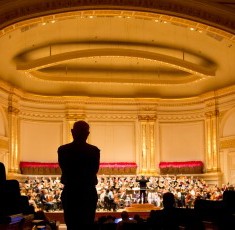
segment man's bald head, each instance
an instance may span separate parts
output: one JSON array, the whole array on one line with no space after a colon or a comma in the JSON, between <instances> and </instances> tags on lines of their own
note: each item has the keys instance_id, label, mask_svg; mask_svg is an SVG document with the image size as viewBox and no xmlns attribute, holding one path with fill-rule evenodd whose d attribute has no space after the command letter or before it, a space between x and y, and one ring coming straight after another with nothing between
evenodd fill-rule
<instances>
[{"instance_id":1,"label":"man's bald head","mask_svg":"<svg viewBox=\"0 0 235 230\"><path fill-rule=\"evenodd\" d=\"M87 138L89 134L89 130L90 128L88 123L82 120L78 121L76 121L73 126L73 129L71 130L73 138L74 138L74 140L82 141L86 141Z\"/></svg>"}]
</instances>

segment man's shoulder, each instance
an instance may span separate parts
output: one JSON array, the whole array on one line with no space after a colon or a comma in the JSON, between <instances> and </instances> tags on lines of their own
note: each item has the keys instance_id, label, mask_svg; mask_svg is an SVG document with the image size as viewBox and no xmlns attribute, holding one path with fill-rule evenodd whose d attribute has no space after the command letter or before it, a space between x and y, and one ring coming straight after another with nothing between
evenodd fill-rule
<instances>
[{"instance_id":1,"label":"man's shoulder","mask_svg":"<svg viewBox=\"0 0 235 230\"><path fill-rule=\"evenodd\" d=\"M95 150L96 151L100 151L100 150L97 146L87 143L85 144L91 149Z\"/></svg>"},{"instance_id":2,"label":"man's shoulder","mask_svg":"<svg viewBox=\"0 0 235 230\"><path fill-rule=\"evenodd\" d=\"M81 144L77 145L75 142L71 142L71 143L64 144L58 147L60 148L57 149L64 149L73 148L78 146L83 147L81 146L85 146L88 148L96 150L100 150L99 149L97 146L87 143L85 143L85 145L84 144L80 145Z\"/></svg>"},{"instance_id":3,"label":"man's shoulder","mask_svg":"<svg viewBox=\"0 0 235 230\"><path fill-rule=\"evenodd\" d=\"M73 143L69 143L62 145L58 147L58 151L65 149L71 148L72 144Z\"/></svg>"}]
</instances>

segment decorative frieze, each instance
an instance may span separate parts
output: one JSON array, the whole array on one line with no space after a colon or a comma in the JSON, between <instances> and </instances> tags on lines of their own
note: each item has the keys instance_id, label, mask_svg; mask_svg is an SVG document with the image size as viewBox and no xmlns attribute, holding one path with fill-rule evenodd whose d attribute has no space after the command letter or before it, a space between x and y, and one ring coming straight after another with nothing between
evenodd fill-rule
<instances>
[{"instance_id":1,"label":"decorative frieze","mask_svg":"<svg viewBox=\"0 0 235 230\"><path fill-rule=\"evenodd\" d=\"M202 112L194 113L189 113L187 114L180 112L177 114L158 114L158 120L161 122L166 122L166 121L170 122L191 121L200 120L204 120L204 114Z\"/></svg>"},{"instance_id":2,"label":"decorative frieze","mask_svg":"<svg viewBox=\"0 0 235 230\"><path fill-rule=\"evenodd\" d=\"M85 120L86 119L86 115L85 114L73 113L67 113L66 115L66 119L69 120L75 120L73 121L80 120Z\"/></svg>"},{"instance_id":3,"label":"decorative frieze","mask_svg":"<svg viewBox=\"0 0 235 230\"><path fill-rule=\"evenodd\" d=\"M19 113L20 118L32 120L59 120L57 119L61 120L65 117L64 112L58 113L54 111L49 112L45 111L37 112L39 111L29 111L21 110Z\"/></svg>"},{"instance_id":4,"label":"decorative frieze","mask_svg":"<svg viewBox=\"0 0 235 230\"><path fill-rule=\"evenodd\" d=\"M117 112L117 114L108 114L110 113L104 114L99 114L97 111L97 114L91 114L87 113L87 119L90 120L100 120L98 121L102 120L100 121L107 120L105 121L110 120L108 121L117 120L126 120L130 121L131 120L133 121L137 119L137 115L135 114L130 114L126 113L125 115L125 113L121 114Z\"/></svg>"}]
</instances>

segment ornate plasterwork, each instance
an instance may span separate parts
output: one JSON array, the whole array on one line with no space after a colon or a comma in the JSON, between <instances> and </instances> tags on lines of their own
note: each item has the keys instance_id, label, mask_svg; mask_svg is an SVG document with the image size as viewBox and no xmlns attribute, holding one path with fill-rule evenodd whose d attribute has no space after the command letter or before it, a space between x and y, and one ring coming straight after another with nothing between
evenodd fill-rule
<instances>
[{"instance_id":1,"label":"ornate plasterwork","mask_svg":"<svg viewBox=\"0 0 235 230\"><path fill-rule=\"evenodd\" d=\"M114 112L116 113L110 113L110 110L105 113L100 112L102 111L98 111L90 113L89 111L85 111L82 113L78 111L67 112L65 111L58 112L56 113L52 111L51 112L41 111L42 112L34 111L24 111L24 110L19 113L19 115L21 119L37 120L61 120L65 119L68 120L72 120L74 121L79 119L86 120L84 119L93 120L136 120L137 118L137 113L134 112L130 114L129 112L124 112L120 113L120 111Z\"/></svg>"},{"instance_id":2,"label":"ornate plasterwork","mask_svg":"<svg viewBox=\"0 0 235 230\"><path fill-rule=\"evenodd\" d=\"M64 118L65 117L64 113L47 112L45 111L37 112L39 111L26 111L22 110L19 114L20 118L26 119L26 118L31 120L32 119L36 120L49 119L58 119L56 120L60 119L60 120Z\"/></svg>"},{"instance_id":3,"label":"ornate plasterwork","mask_svg":"<svg viewBox=\"0 0 235 230\"><path fill-rule=\"evenodd\" d=\"M0 149L3 149L8 150L9 145L8 138L0 137Z\"/></svg>"},{"instance_id":4,"label":"ornate plasterwork","mask_svg":"<svg viewBox=\"0 0 235 230\"><path fill-rule=\"evenodd\" d=\"M11 106L9 106L8 109L8 113L11 113L17 115L18 114L20 110L18 108Z\"/></svg>"},{"instance_id":5,"label":"ornate plasterwork","mask_svg":"<svg viewBox=\"0 0 235 230\"><path fill-rule=\"evenodd\" d=\"M235 137L232 138L224 139L220 141L220 147L221 151L223 149L231 148L235 148Z\"/></svg>"},{"instance_id":6,"label":"ornate plasterwork","mask_svg":"<svg viewBox=\"0 0 235 230\"><path fill-rule=\"evenodd\" d=\"M214 106L214 92L210 92L206 94L201 95L197 97L190 98L176 99L147 98L104 98L98 97L76 96L66 96L62 97L54 96L46 96L31 94L23 91L19 89L14 89L14 93L16 94L18 98L21 102L21 113L25 105L29 108L41 108L45 111L44 105L48 108L48 105L56 106L56 109L65 109L65 107L71 108L71 106L76 109L82 106L86 105L86 106L90 105L119 106L117 105L127 106L130 108L129 106L137 106L139 111L144 110L157 110L161 111L168 107L173 108L191 106L193 106L187 110L192 110L192 107L196 107L200 109L204 108L204 103L206 103L208 108L213 104ZM225 98L226 101L233 100L233 95L235 95L235 86L232 86L221 89L217 91L217 97L220 99ZM5 92L9 94L12 90L12 86L4 82L0 82L0 89ZM131 107L132 111L134 109ZM212 99L213 103L211 101Z\"/></svg>"},{"instance_id":7,"label":"ornate plasterwork","mask_svg":"<svg viewBox=\"0 0 235 230\"><path fill-rule=\"evenodd\" d=\"M205 117L207 118L216 117L214 116L219 116L220 114L218 109L214 110L213 110L205 113Z\"/></svg>"},{"instance_id":8,"label":"ornate plasterwork","mask_svg":"<svg viewBox=\"0 0 235 230\"><path fill-rule=\"evenodd\" d=\"M80 112L76 113L68 113L66 114L66 118L67 120L71 120L75 121L76 120L85 120L86 119L86 115L83 113L78 113Z\"/></svg>"},{"instance_id":9,"label":"ornate plasterwork","mask_svg":"<svg viewBox=\"0 0 235 230\"><path fill-rule=\"evenodd\" d=\"M204 120L204 118L205 118L203 113L202 112L200 113L191 113L187 114L180 112L182 113L176 114L158 114L158 120L161 122L180 122L191 121L200 120Z\"/></svg>"},{"instance_id":10,"label":"ornate plasterwork","mask_svg":"<svg viewBox=\"0 0 235 230\"><path fill-rule=\"evenodd\" d=\"M132 121L137 119L137 115L135 114L108 114L110 113L104 114L100 114L96 113L98 114L87 114L86 116L88 120L100 120L104 121L117 120L130 120Z\"/></svg>"},{"instance_id":11,"label":"ornate plasterwork","mask_svg":"<svg viewBox=\"0 0 235 230\"><path fill-rule=\"evenodd\" d=\"M157 116L155 115L138 115L138 119L139 121L143 121L152 122L150 121L155 122L157 118Z\"/></svg>"}]
</instances>

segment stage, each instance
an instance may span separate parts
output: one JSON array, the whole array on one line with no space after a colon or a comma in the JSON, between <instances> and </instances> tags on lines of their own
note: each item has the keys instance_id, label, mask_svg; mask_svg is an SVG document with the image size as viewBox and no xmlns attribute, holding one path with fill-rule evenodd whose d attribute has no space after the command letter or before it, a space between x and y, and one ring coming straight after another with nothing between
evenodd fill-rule
<instances>
[{"instance_id":1,"label":"stage","mask_svg":"<svg viewBox=\"0 0 235 230\"><path fill-rule=\"evenodd\" d=\"M114 212L110 211L97 210L96 215L96 220L97 220L102 216L112 215L113 217L120 218L120 215L123 210L128 211L128 212L131 218L132 217L136 214L139 214L142 218L146 219L149 215L149 212L152 210L157 210L161 208L155 206L151 204L146 203L144 204L133 204L129 207L125 207L124 209L118 209L118 210ZM45 212L46 216L51 220L59 221L62 225L64 224L63 211L52 211L48 212Z\"/></svg>"}]
</instances>

